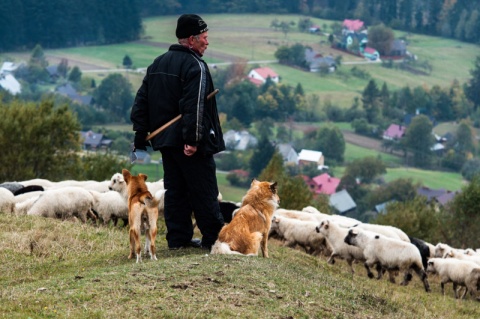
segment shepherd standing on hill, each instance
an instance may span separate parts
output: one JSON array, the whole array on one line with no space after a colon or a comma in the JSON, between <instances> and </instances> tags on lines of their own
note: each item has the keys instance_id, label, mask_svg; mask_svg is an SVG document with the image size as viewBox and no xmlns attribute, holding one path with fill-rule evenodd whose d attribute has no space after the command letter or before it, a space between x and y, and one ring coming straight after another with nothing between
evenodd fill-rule
<instances>
[{"instance_id":1,"label":"shepherd standing on hill","mask_svg":"<svg viewBox=\"0 0 480 319\"><path fill-rule=\"evenodd\" d=\"M209 250L217 238L220 230L224 223L217 198L219 192L216 177L216 167L213 154L223 151L225 147L216 104L215 96L208 98L206 97L215 90L208 67L202 57L208 45L208 26L200 16L193 14L184 14L178 18L176 32L178 43L171 45L168 51L156 58L148 68L142 84L137 93L131 113L131 119L135 133L134 148L145 150L150 144L146 136L180 114L181 118L151 139L153 149L161 152L163 161L165 193L165 219L167 230L167 241L170 249L177 249L187 247L202 247ZM202 240L193 239L192 210L202 235Z\"/></svg>"}]
</instances>

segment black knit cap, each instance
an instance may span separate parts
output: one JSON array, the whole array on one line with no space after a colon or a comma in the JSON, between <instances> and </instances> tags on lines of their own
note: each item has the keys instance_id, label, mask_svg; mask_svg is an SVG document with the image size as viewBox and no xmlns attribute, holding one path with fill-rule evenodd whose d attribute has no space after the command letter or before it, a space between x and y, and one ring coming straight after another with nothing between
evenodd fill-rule
<instances>
[{"instance_id":1,"label":"black knit cap","mask_svg":"<svg viewBox=\"0 0 480 319\"><path fill-rule=\"evenodd\" d=\"M202 33L208 31L207 25L203 19L199 16L195 14L183 14L178 18L176 32L176 37L179 39L187 38L193 35L194 36Z\"/></svg>"}]
</instances>

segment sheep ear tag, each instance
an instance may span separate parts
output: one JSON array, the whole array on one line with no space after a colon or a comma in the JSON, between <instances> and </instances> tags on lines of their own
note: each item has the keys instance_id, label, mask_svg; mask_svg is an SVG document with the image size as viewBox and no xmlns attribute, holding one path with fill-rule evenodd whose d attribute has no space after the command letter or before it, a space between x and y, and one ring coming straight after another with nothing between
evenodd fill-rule
<instances>
[{"instance_id":1,"label":"sheep ear tag","mask_svg":"<svg viewBox=\"0 0 480 319\"><path fill-rule=\"evenodd\" d=\"M132 165L137 159L138 158L136 153L135 149L133 149L130 154L130 159Z\"/></svg>"}]
</instances>

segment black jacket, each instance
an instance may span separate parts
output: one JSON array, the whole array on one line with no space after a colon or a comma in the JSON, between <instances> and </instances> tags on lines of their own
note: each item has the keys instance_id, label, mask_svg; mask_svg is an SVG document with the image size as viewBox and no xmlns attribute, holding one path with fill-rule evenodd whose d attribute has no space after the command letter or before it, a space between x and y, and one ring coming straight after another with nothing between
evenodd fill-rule
<instances>
[{"instance_id":1,"label":"black jacket","mask_svg":"<svg viewBox=\"0 0 480 319\"><path fill-rule=\"evenodd\" d=\"M136 95L130 118L133 124L133 130L144 134L154 131L181 113L182 118L157 135L151 140L153 149L158 150L163 147L179 147L183 149L184 144L198 146L198 151L207 154L214 154L224 150L225 146L218 116L215 96L207 101L207 95L215 90L208 67L204 60L193 51L178 44L174 44L170 47L168 52L156 58L148 68L142 84Z\"/></svg>"}]
</instances>

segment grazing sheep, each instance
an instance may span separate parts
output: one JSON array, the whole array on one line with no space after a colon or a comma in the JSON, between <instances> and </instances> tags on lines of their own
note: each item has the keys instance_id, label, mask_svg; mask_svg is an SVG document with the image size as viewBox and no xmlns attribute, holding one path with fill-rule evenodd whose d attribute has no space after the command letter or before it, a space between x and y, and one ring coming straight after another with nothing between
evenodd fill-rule
<instances>
[{"instance_id":1,"label":"grazing sheep","mask_svg":"<svg viewBox=\"0 0 480 319\"><path fill-rule=\"evenodd\" d=\"M28 192L23 194L17 195L14 197L15 201L16 204L20 203L33 197L38 198L38 196L42 194L44 192L42 191L35 191L31 192Z\"/></svg>"},{"instance_id":2,"label":"grazing sheep","mask_svg":"<svg viewBox=\"0 0 480 319\"><path fill-rule=\"evenodd\" d=\"M18 216L22 215L26 215L28 211L33 205L39 197L41 193L42 192L38 192L35 196L31 196L27 198L22 201L16 202L15 207L15 214Z\"/></svg>"},{"instance_id":3,"label":"grazing sheep","mask_svg":"<svg viewBox=\"0 0 480 319\"><path fill-rule=\"evenodd\" d=\"M13 194L9 189L2 187L0 187L0 213L14 213L15 202L15 198Z\"/></svg>"},{"instance_id":4,"label":"grazing sheep","mask_svg":"<svg viewBox=\"0 0 480 319\"><path fill-rule=\"evenodd\" d=\"M18 196L23 194L31 192L44 191L44 189L42 186L38 185L28 185L30 186L25 186L19 189L14 192L14 196Z\"/></svg>"},{"instance_id":5,"label":"grazing sheep","mask_svg":"<svg viewBox=\"0 0 480 319\"><path fill-rule=\"evenodd\" d=\"M324 235L332 252L327 262L330 264L335 264L335 256L345 260L351 268L352 275L355 273L353 266L353 261L357 261L366 262L365 257L362 249L357 247L346 244L344 240L348 233L348 229L340 226L336 222L329 220L324 220L316 228L316 232L320 233ZM364 264L369 278L373 278L373 274L370 269L370 267Z\"/></svg>"},{"instance_id":6,"label":"grazing sheep","mask_svg":"<svg viewBox=\"0 0 480 319\"><path fill-rule=\"evenodd\" d=\"M438 275L441 281L441 287L442 295L445 295L444 289L444 285L449 282L453 282L453 287L455 298L458 299L457 286L467 287L460 299L464 299L468 290L473 298L478 294L478 288L480 277L480 267L476 264L470 261L454 259L447 259L435 257L428 260L427 272Z\"/></svg>"},{"instance_id":7,"label":"grazing sheep","mask_svg":"<svg viewBox=\"0 0 480 319\"><path fill-rule=\"evenodd\" d=\"M92 213L93 201L93 197L88 191L83 189L80 187L64 187L64 188L45 190L39 197L28 211L26 215L33 215L54 218L66 219L72 217L77 217L84 223L90 218L96 221L96 216Z\"/></svg>"},{"instance_id":8,"label":"grazing sheep","mask_svg":"<svg viewBox=\"0 0 480 319\"><path fill-rule=\"evenodd\" d=\"M17 182L5 182L1 184L0 183L0 188L4 188L8 190L13 194L18 190L24 187L23 185Z\"/></svg>"},{"instance_id":9,"label":"grazing sheep","mask_svg":"<svg viewBox=\"0 0 480 319\"><path fill-rule=\"evenodd\" d=\"M447 253L453 250L454 250L460 253L464 253L465 251L461 249L457 249L452 247L447 244L443 243L437 243L437 245L435 247L435 252L434 257L444 258Z\"/></svg>"},{"instance_id":10,"label":"grazing sheep","mask_svg":"<svg viewBox=\"0 0 480 319\"><path fill-rule=\"evenodd\" d=\"M93 190L89 190L90 194L92 194L94 200L93 203L93 208L98 214L104 225L106 225L112 220L115 227L117 225L118 219L127 220L128 222L128 206L127 202L123 196L119 193L115 191L100 192Z\"/></svg>"},{"instance_id":11,"label":"grazing sheep","mask_svg":"<svg viewBox=\"0 0 480 319\"><path fill-rule=\"evenodd\" d=\"M459 252L455 250L450 250L450 251L446 253L443 257L444 258L452 258L460 260L470 261L473 262L478 265L479 268L480 266L480 256L477 255L473 256L463 253Z\"/></svg>"},{"instance_id":12,"label":"grazing sheep","mask_svg":"<svg viewBox=\"0 0 480 319\"><path fill-rule=\"evenodd\" d=\"M428 246L430 253L430 257L434 257L435 255L435 245L432 244L428 242L426 242L424 243Z\"/></svg>"},{"instance_id":13,"label":"grazing sheep","mask_svg":"<svg viewBox=\"0 0 480 319\"><path fill-rule=\"evenodd\" d=\"M347 244L362 248L366 260L365 265L370 267L378 263L384 268L388 270L398 270L404 273L404 279L401 285L407 285L412 277L411 270L414 270L423 282L426 292L431 291L428 283L427 276L422 264L421 256L417 248L413 244L395 239L390 238L354 227L349 230L347 235L344 240ZM395 279L390 272L390 281L395 283Z\"/></svg>"},{"instance_id":14,"label":"grazing sheep","mask_svg":"<svg viewBox=\"0 0 480 319\"><path fill-rule=\"evenodd\" d=\"M276 208L274 215L281 216L294 219L305 221L319 222L318 218L314 214L296 210L292 210L288 209L278 208L277 210Z\"/></svg>"},{"instance_id":15,"label":"grazing sheep","mask_svg":"<svg viewBox=\"0 0 480 319\"><path fill-rule=\"evenodd\" d=\"M365 230L380 234L390 238L401 240L406 242L410 242L409 236L404 233L404 232L397 228L392 226L366 223L360 223L362 224L355 225L352 227L357 227L362 229Z\"/></svg>"},{"instance_id":16,"label":"grazing sheep","mask_svg":"<svg viewBox=\"0 0 480 319\"><path fill-rule=\"evenodd\" d=\"M284 245L293 248L297 245L305 249L305 252L317 256L325 249L327 249L324 235L316 232L315 228L319 223L315 221L305 221L274 215L272 219L271 229L272 227L278 235L284 239Z\"/></svg>"},{"instance_id":17,"label":"grazing sheep","mask_svg":"<svg viewBox=\"0 0 480 319\"><path fill-rule=\"evenodd\" d=\"M409 236L410 242L414 245L416 246L419 251L422 258L422 263L425 270L427 267L427 263L429 258L432 257L430 247L423 240Z\"/></svg>"},{"instance_id":18,"label":"grazing sheep","mask_svg":"<svg viewBox=\"0 0 480 319\"><path fill-rule=\"evenodd\" d=\"M363 223L353 218L348 217L340 215L335 215L337 214L330 215L322 213L312 206L307 206L302 209L303 212L307 212L312 214L318 218L316 219L320 222L326 219L329 219L335 221L339 226L347 228L351 227L355 225L361 224Z\"/></svg>"},{"instance_id":19,"label":"grazing sheep","mask_svg":"<svg viewBox=\"0 0 480 319\"><path fill-rule=\"evenodd\" d=\"M467 248L466 250L465 248L465 254L471 256L480 256L480 253L478 251L471 248Z\"/></svg>"},{"instance_id":20,"label":"grazing sheep","mask_svg":"<svg viewBox=\"0 0 480 319\"><path fill-rule=\"evenodd\" d=\"M41 186L45 189L48 189L53 187L56 183L50 181L46 179L31 179L33 180L29 180L21 181L20 184L21 184L26 187L26 186L35 185Z\"/></svg>"}]
</instances>

